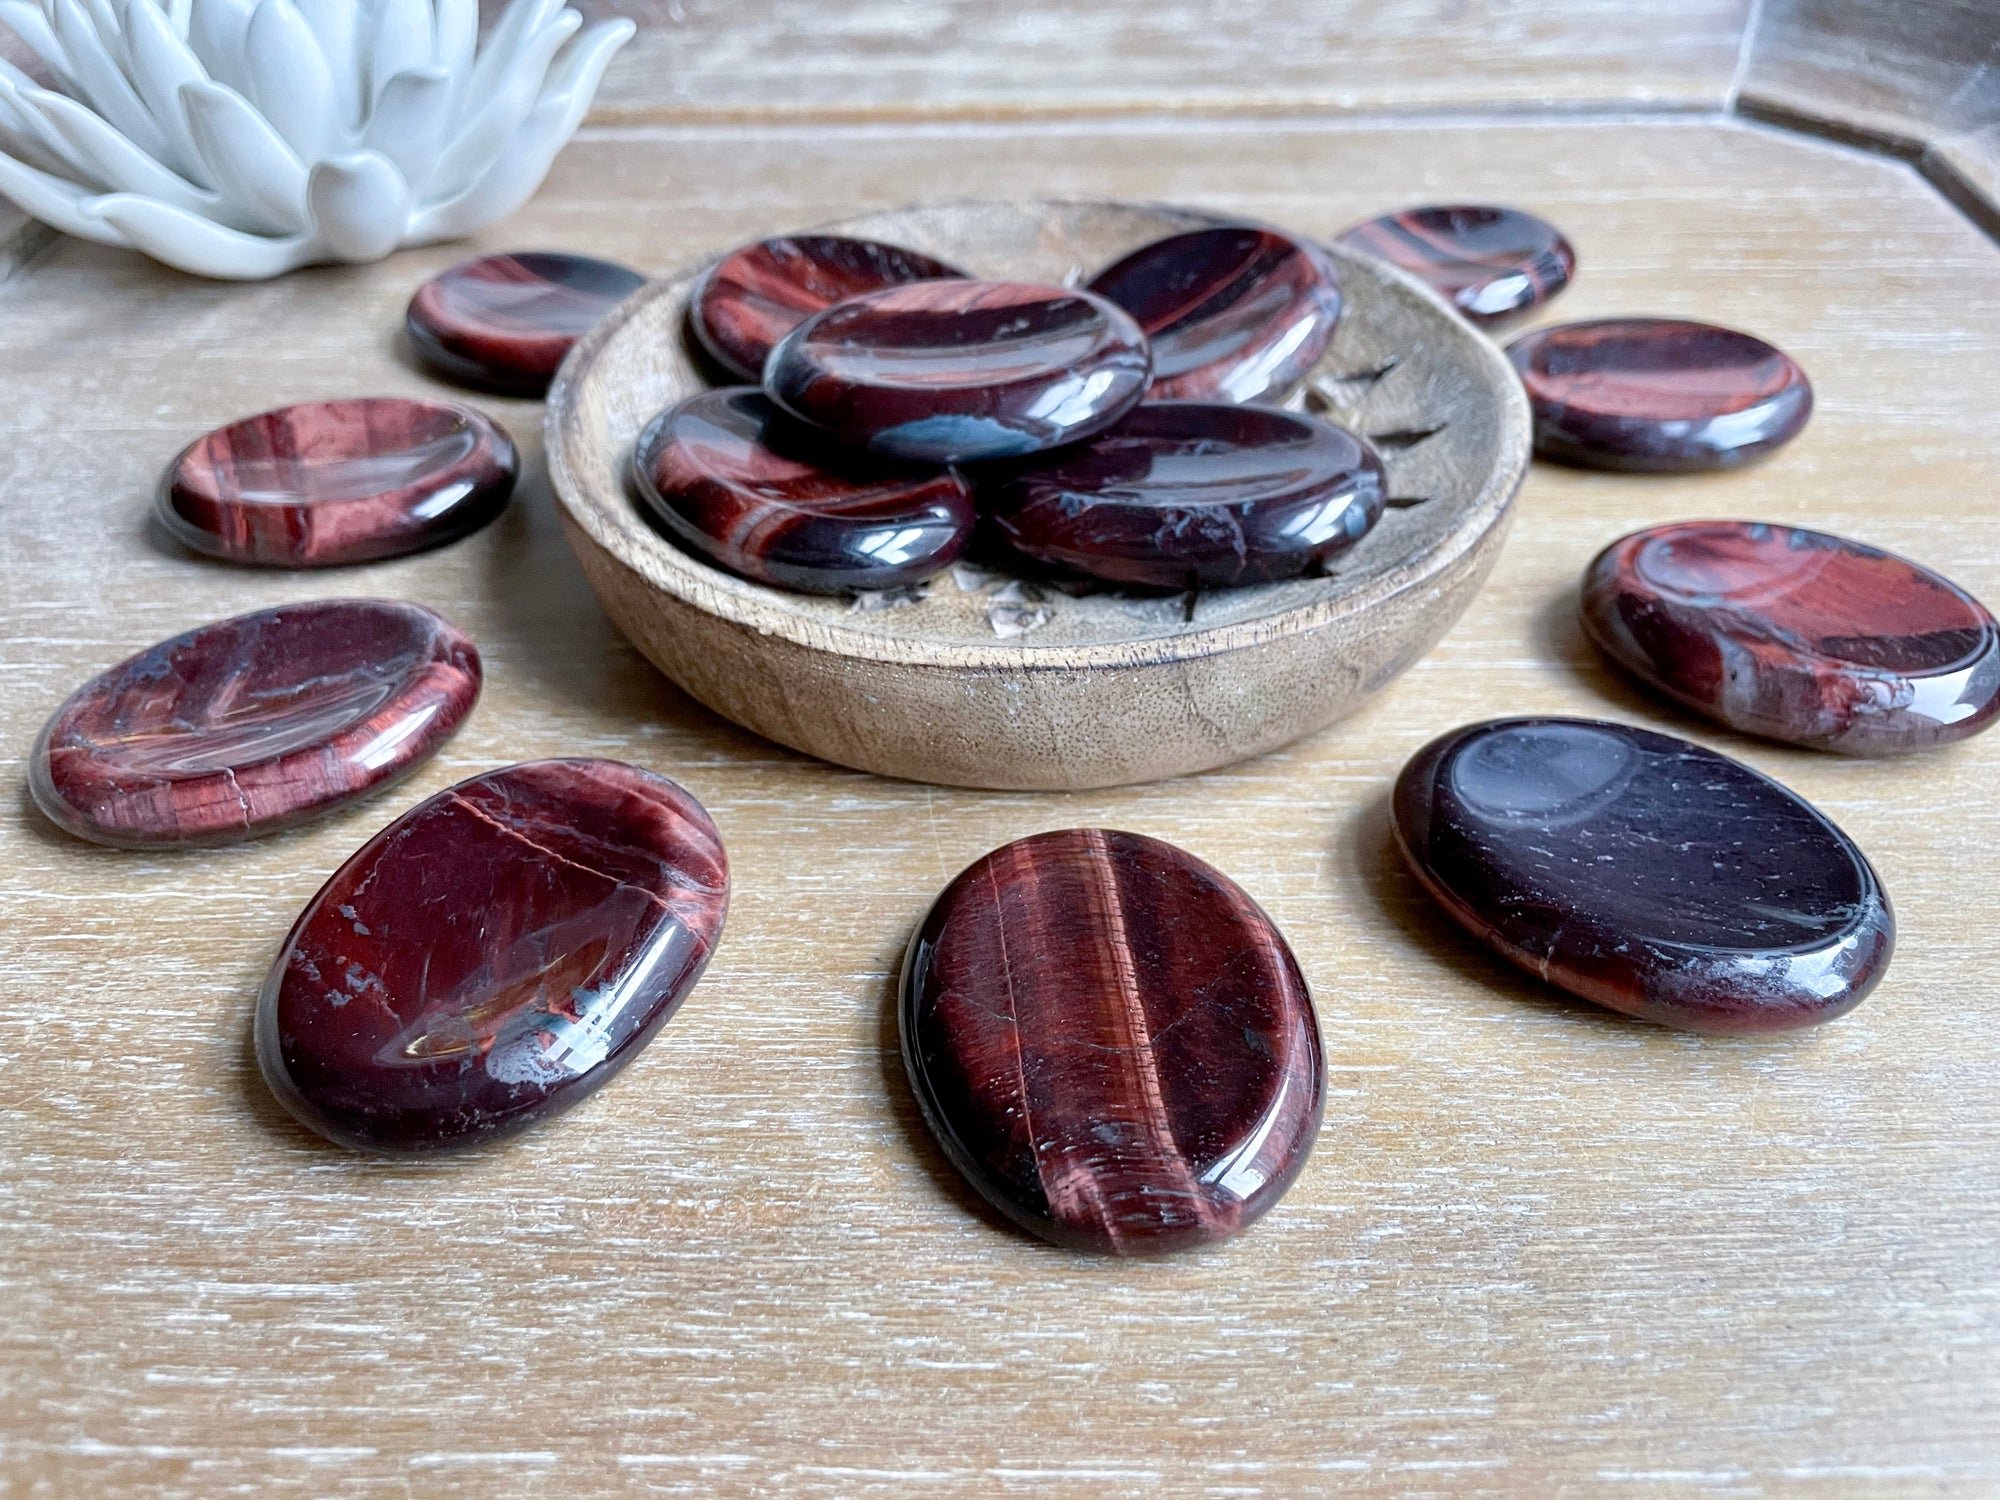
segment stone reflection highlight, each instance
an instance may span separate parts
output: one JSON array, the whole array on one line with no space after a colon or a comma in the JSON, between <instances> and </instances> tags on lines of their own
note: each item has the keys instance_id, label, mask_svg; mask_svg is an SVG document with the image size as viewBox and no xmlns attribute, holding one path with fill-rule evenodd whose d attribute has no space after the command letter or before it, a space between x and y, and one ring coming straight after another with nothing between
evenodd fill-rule
<instances>
[{"instance_id":1,"label":"stone reflection highlight","mask_svg":"<svg viewBox=\"0 0 2000 1500\"><path fill-rule=\"evenodd\" d=\"M799 325L773 352L764 372L764 390L785 412L882 458L939 465L1030 454L1088 437L1114 422L1143 398L1152 368L1145 338L1127 313L1089 293L1026 283L930 281L854 296Z\"/></svg>"},{"instance_id":2,"label":"stone reflection highlight","mask_svg":"<svg viewBox=\"0 0 2000 1500\"><path fill-rule=\"evenodd\" d=\"M1257 226L1201 228L1144 245L1098 274L1088 288L1132 313L1152 345L1154 376L1148 397L1156 400L1279 401L1310 371L1331 344L1342 305L1337 273L1326 253L1313 243Z\"/></svg>"},{"instance_id":3,"label":"stone reflection highlight","mask_svg":"<svg viewBox=\"0 0 2000 1500\"><path fill-rule=\"evenodd\" d=\"M1567 719L1506 719L1466 727L1434 740L1406 765L1394 789L1393 820L1398 846L1425 888L1456 921L1511 961L1566 990L1615 1010L1695 1031L1757 1033L1830 1021L1861 1002L1879 981L1893 949L1894 920L1877 876L1857 846L1814 807L1749 767L1687 742L1620 724Z\"/></svg>"},{"instance_id":4,"label":"stone reflection highlight","mask_svg":"<svg viewBox=\"0 0 2000 1500\"><path fill-rule=\"evenodd\" d=\"M302 1122L340 1144L381 1152L426 1153L500 1139L575 1104L622 1069L670 1017L701 975L720 938L728 897L727 861L715 826L693 796L663 777L611 760L551 760L517 765L473 778L421 804L364 845L312 899L285 942L258 1004L256 1039L260 1066L276 1097Z\"/></svg>"},{"instance_id":5,"label":"stone reflection highlight","mask_svg":"<svg viewBox=\"0 0 2000 1500\"><path fill-rule=\"evenodd\" d=\"M455 540L493 520L506 505L518 477L519 457L507 432L479 412L454 403L384 397L306 403L262 413L209 433L181 453L163 479L155 513L172 537L193 550L238 563L287 568L338 566L397 557Z\"/></svg>"},{"instance_id":6,"label":"stone reflection highlight","mask_svg":"<svg viewBox=\"0 0 2000 1500\"><path fill-rule=\"evenodd\" d=\"M1492 325L1525 312L1551 299L1566 286L1575 272L1576 254L1564 236L1545 220L1517 210L1480 205L1442 205L1421 207L1372 219L1342 232L1341 243L1381 258L1420 278L1476 324Z\"/></svg>"},{"instance_id":7,"label":"stone reflection highlight","mask_svg":"<svg viewBox=\"0 0 2000 1500\"><path fill-rule=\"evenodd\" d=\"M30 757L29 784L36 803L60 827L92 842L135 848L217 845L258 837L319 816L394 783L421 765L457 730L477 700L482 680L479 654L468 637L439 615L410 603L363 599L318 601L248 614L201 627L156 645L99 675L74 694L46 725Z\"/></svg>"},{"instance_id":8,"label":"stone reflection highlight","mask_svg":"<svg viewBox=\"0 0 2000 1500\"><path fill-rule=\"evenodd\" d=\"M1024 1227L1060 1245L1107 1254L1147 1256L1212 1243L1239 1232L1275 1204L1303 1166L1318 1127L1324 1087L1319 1032L1309 993L1291 950L1270 920L1238 886L1190 854L1154 839L1106 829L1038 834L998 849L963 872L942 894L910 944L902 980L899 1014L904 1059L926 1120L954 1165L996 1206Z\"/></svg>"},{"instance_id":9,"label":"stone reflection highlight","mask_svg":"<svg viewBox=\"0 0 2000 1500\"><path fill-rule=\"evenodd\" d=\"M772 349L800 323L831 306L863 292L930 279L962 279L965 273L933 258L894 245L846 236L809 234L776 237L738 248L707 271L691 297L688 321L702 347L726 372L744 381L758 381Z\"/></svg>"},{"instance_id":10,"label":"stone reflection highlight","mask_svg":"<svg viewBox=\"0 0 2000 1500\"><path fill-rule=\"evenodd\" d=\"M1589 636L1612 661L1648 685L1738 730L1809 747L1857 756L1895 756L1955 742L1987 729L2000 717L2000 627L1987 609L1947 579L1923 567L1864 544L1792 526L1719 520L1654 527L1623 538L1601 553L1584 576L1581 613Z\"/></svg>"},{"instance_id":11,"label":"stone reflection highlight","mask_svg":"<svg viewBox=\"0 0 2000 1500\"><path fill-rule=\"evenodd\" d=\"M558 252L528 252L484 257L463 263L426 282L415 294L406 313L406 331L419 357L431 368L458 383L515 395L542 396L571 348L625 298L645 284L645 277L627 267L585 256Z\"/></svg>"},{"instance_id":12,"label":"stone reflection highlight","mask_svg":"<svg viewBox=\"0 0 2000 1500\"><path fill-rule=\"evenodd\" d=\"M1367 444L1344 429L1316 418L1267 408L1191 402L1147 402L1104 434L1041 459L996 469L980 479L980 498L995 538L1030 564L1116 583L1163 588L1225 587L1297 577L1310 573L1351 547L1380 520L1387 499L1382 462Z\"/></svg>"},{"instance_id":13,"label":"stone reflection highlight","mask_svg":"<svg viewBox=\"0 0 2000 1500\"><path fill-rule=\"evenodd\" d=\"M638 439L633 474L644 508L662 530L693 552L739 576L793 590L828 593L901 587L929 578L959 559L976 521L970 488L953 470L912 470L814 442L753 387L708 391L681 403L656 419Z\"/></svg>"},{"instance_id":14,"label":"stone reflection highlight","mask_svg":"<svg viewBox=\"0 0 2000 1500\"><path fill-rule=\"evenodd\" d=\"M1765 456L1799 434L1813 411L1813 391L1804 371L1779 349L1751 335L1696 321L1629 317L1536 328L1513 343L1507 351L1526 388L1534 414L1537 455L1582 466L1641 472L1691 472L1734 467Z\"/></svg>"}]
</instances>

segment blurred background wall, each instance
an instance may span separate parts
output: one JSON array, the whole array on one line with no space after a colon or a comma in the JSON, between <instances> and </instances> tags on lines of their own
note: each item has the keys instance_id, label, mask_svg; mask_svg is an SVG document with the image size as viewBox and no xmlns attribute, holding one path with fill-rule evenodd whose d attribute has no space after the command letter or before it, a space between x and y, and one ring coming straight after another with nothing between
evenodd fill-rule
<instances>
[{"instance_id":1,"label":"blurred background wall","mask_svg":"<svg viewBox=\"0 0 2000 1500\"><path fill-rule=\"evenodd\" d=\"M644 29L604 91L606 113L892 111L1144 110L1170 104L1180 107L1364 110L1506 105L1527 107L1625 101L1668 106L1712 106L1725 98L1753 0L1099 0L840 0L820 5L771 0L590 0L604 10L632 15Z\"/></svg>"},{"instance_id":2,"label":"blurred background wall","mask_svg":"<svg viewBox=\"0 0 2000 1500\"><path fill-rule=\"evenodd\" d=\"M1833 102L1873 134L1917 141L2000 128L2000 0L1094 0L826 0L581 0L587 10L633 16L643 32L616 65L599 104L604 120L764 116L1129 111L1163 108L1354 110L1626 107L1725 108L1740 94L1775 110Z\"/></svg>"},{"instance_id":3,"label":"blurred background wall","mask_svg":"<svg viewBox=\"0 0 2000 1500\"><path fill-rule=\"evenodd\" d=\"M587 13L630 15L642 32L615 63L593 117L599 124L800 118L982 117L1184 110L1245 112L1737 109L1918 159L1945 190L1975 209L2000 198L2000 0L1090 0L576 0ZM18 39L0 32L0 56L26 61Z\"/></svg>"}]
</instances>

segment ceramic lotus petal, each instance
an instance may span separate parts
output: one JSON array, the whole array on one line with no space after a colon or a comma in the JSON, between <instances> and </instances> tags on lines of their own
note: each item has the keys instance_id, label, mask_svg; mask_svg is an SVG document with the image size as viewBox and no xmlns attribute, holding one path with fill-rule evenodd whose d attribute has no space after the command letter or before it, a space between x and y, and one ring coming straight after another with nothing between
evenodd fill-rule
<instances>
[{"instance_id":1,"label":"ceramic lotus petal","mask_svg":"<svg viewBox=\"0 0 2000 1500\"><path fill-rule=\"evenodd\" d=\"M40 220L78 237L139 250L179 269L220 279L263 279L310 264L375 261L399 247L460 237L513 212L532 196L589 107L607 65L636 29L624 19L589 27L560 0L515 0L480 42L478 0L0 0L0 16L39 56L60 92L0 60L0 193Z\"/></svg>"}]
</instances>

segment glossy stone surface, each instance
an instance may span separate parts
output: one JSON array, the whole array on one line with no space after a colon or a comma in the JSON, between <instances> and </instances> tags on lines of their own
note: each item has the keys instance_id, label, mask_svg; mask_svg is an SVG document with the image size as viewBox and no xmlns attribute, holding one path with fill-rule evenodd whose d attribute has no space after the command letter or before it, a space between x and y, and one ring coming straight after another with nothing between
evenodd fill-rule
<instances>
[{"instance_id":1,"label":"glossy stone surface","mask_svg":"<svg viewBox=\"0 0 2000 1500\"><path fill-rule=\"evenodd\" d=\"M1302 576L1353 545L1383 514L1386 490L1382 464L1368 445L1344 429L1314 417L1267 408L1196 402L1147 402L1097 438L996 475L980 485L981 502L996 537L1034 564L1117 583L1174 588L1229 586Z\"/></svg>"},{"instance_id":2,"label":"glossy stone surface","mask_svg":"<svg viewBox=\"0 0 2000 1500\"><path fill-rule=\"evenodd\" d=\"M735 250L709 270L695 290L689 306L689 322L703 348L729 373L752 382L759 380L771 350L802 321L856 294L923 280L963 278L964 272L930 257L882 242L834 235L800 235L768 239Z\"/></svg>"},{"instance_id":3,"label":"glossy stone surface","mask_svg":"<svg viewBox=\"0 0 2000 1500\"><path fill-rule=\"evenodd\" d=\"M1337 274L1329 258L1316 246L1267 229L1232 226L1184 232L1144 246L1098 274L1088 287L1131 313L1149 338L1153 353L1152 399L1251 401L1282 398L1313 366L1331 343L1342 305Z\"/></svg>"},{"instance_id":4,"label":"glossy stone surface","mask_svg":"<svg viewBox=\"0 0 2000 1500\"><path fill-rule=\"evenodd\" d=\"M1684 741L1623 725L1572 719L1505 719L1461 728L1429 744L1406 766L1395 786L1393 820L1399 846L1423 885L1455 920L1520 967L1600 1005L1686 1030L1766 1033L1824 1022L1859 1004L1880 978L1893 948L1894 921L1877 877L1860 850L1816 808L1745 765Z\"/></svg>"},{"instance_id":5,"label":"glossy stone surface","mask_svg":"<svg viewBox=\"0 0 2000 1500\"><path fill-rule=\"evenodd\" d=\"M457 404L400 398L366 398L301 404L260 414L207 434L181 453L163 479L156 510L163 525L183 546L237 563L291 568L337 566L400 556L455 540L489 523L505 506L518 476L518 455L507 433L484 415Z\"/></svg>"},{"instance_id":6,"label":"glossy stone surface","mask_svg":"<svg viewBox=\"0 0 2000 1500\"><path fill-rule=\"evenodd\" d=\"M414 604L365 599L318 601L257 612L207 625L156 645L97 676L71 697L47 724L30 757L29 787L40 810L67 831L95 842L134 848L223 844L263 835L320 815L398 781L426 761L462 723L481 691L481 662L473 643L447 620Z\"/></svg>"},{"instance_id":7,"label":"glossy stone surface","mask_svg":"<svg viewBox=\"0 0 2000 1500\"><path fill-rule=\"evenodd\" d=\"M1122 1255L1156 1254L1220 1240L1247 1226L1281 1198L1307 1158L1322 1110L1323 1066L1314 1008L1292 952L1269 919L1234 882L1173 845L1129 833L1090 829L1039 834L996 850L967 869L941 895L908 948L899 1007L904 1060L924 1116L953 1163L994 1205L1032 1232L1072 1248Z\"/></svg>"},{"instance_id":8,"label":"glossy stone surface","mask_svg":"<svg viewBox=\"0 0 2000 1500\"><path fill-rule=\"evenodd\" d=\"M763 377L766 393L789 413L886 458L938 464L1023 455L1079 440L1112 424L1143 397L1151 371L1146 341L1128 314L1089 293L1029 284L960 280L925 282L868 293L841 302L800 325L774 350Z\"/></svg>"},{"instance_id":9,"label":"glossy stone surface","mask_svg":"<svg viewBox=\"0 0 2000 1500\"><path fill-rule=\"evenodd\" d=\"M624 266L577 254L537 252L483 257L461 264L423 284L407 309L406 328L413 347L427 365L456 382L504 393L535 396L544 394L570 348L624 298L645 284L645 276Z\"/></svg>"},{"instance_id":10,"label":"glossy stone surface","mask_svg":"<svg viewBox=\"0 0 2000 1500\"><path fill-rule=\"evenodd\" d=\"M1573 276L1577 257L1569 243L1554 226L1535 216L1507 208L1473 205L1444 205L1417 208L1372 219L1343 231L1339 241L1407 270L1437 291L1465 316L1481 325L1503 320L1544 303L1562 290Z\"/></svg>"},{"instance_id":11,"label":"glossy stone surface","mask_svg":"<svg viewBox=\"0 0 2000 1500\"><path fill-rule=\"evenodd\" d=\"M668 534L699 555L740 576L784 588L822 593L885 589L917 583L949 566L962 552L976 520L970 488L954 470L910 470L827 451L827 444L801 442L796 425L752 386L701 393L664 413L643 432L634 451L636 485L649 513Z\"/></svg>"},{"instance_id":12,"label":"glossy stone surface","mask_svg":"<svg viewBox=\"0 0 2000 1500\"><path fill-rule=\"evenodd\" d=\"M1683 472L1730 468L1759 458L1798 435L1812 412L1813 392L1804 371L1786 355L1758 338L1714 325L1670 319L1636 318L1573 323L1533 330L1506 350L1522 378L1533 409L1537 456L1592 467L1641 472Z\"/></svg>"},{"instance_id":13,"label":"glossy stone surface","mask_svg":"<svg viewBox=\"0 0 2000 1500\"><path fill-rule=\"evenodd\" d=\"M1862 756L1896 755L1961 740L2000 718L2000 628L1985 608L1945 578L1890 553L1813 531L1747 522L1692 522L1653 528L1624 537L1600 554L1585 576L1581 609L1587 632L1608 657L1648 684L1736 729L1815 748Z\"/></svg>"},{"instance_id":14,"label":"glossy stone surface","mask_svg":"<svg viewBox=\"0 0 2000 1500\"><path fill-rule=\"evenodd\" d=\"M575 1104L618 1073L666 1022L701 975L720 937L728 896L727 863L717 830L695 798L666 778L615 761L576 759L519 764L470 779L425 801L367 842L315 895L291 930L264 987L256 1017L256 1049L264 1077L282 1104L303 1123L341 1144L383 1152L422 1153L494 1141Z\"/></svg>"}]
</instances>

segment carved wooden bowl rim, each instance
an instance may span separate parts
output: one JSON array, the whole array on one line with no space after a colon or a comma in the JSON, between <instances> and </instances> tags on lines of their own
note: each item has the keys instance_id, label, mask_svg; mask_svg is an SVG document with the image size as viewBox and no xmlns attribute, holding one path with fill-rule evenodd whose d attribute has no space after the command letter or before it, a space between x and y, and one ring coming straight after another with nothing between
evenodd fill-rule
<instances>
[{"instance_id":1,"label":"carved wooden bowl rim","mask_svg":"<svg viewBox=\"0 0 2000 1500\"><path fill-rule=\"evenodd\" d=\"M731 623L832 655L913 666L1017 672L1142 666L1193 660L1328 626L1446 572L1504 518L1525 474L1531 447L1530 412L1519 380L1500 348L1457 316L1437 295L1400 269L1337 244L1322 244L1341 274L1345 306L1333 345L1288 406L1318 411L1365 434L1408 446L1384 445L1392 498L1421 503L1391 511L1326 577L1203 593L1192 622L1148 620L1109 597L1046 596L1069 628L1008 639L976 635L977 596L959 594L949 574L933 582L924 603L867 613L838 597L798 594L738 578L683 551L647 524L626 477L633 444L645 423L672 403L710 386L684 332L687 302L698 279L726 250L647 285L625 301L574 347L549 391L545 432L549 471L558 503L578 531L654 589ZM836 233L881 239L958 265L975 275L1071 283L1152 239L1187 229L1248 220L1163 204L1049 199L1021 201L957 200L862 214L788 233Z\"/></svg>"}]
</instances>

